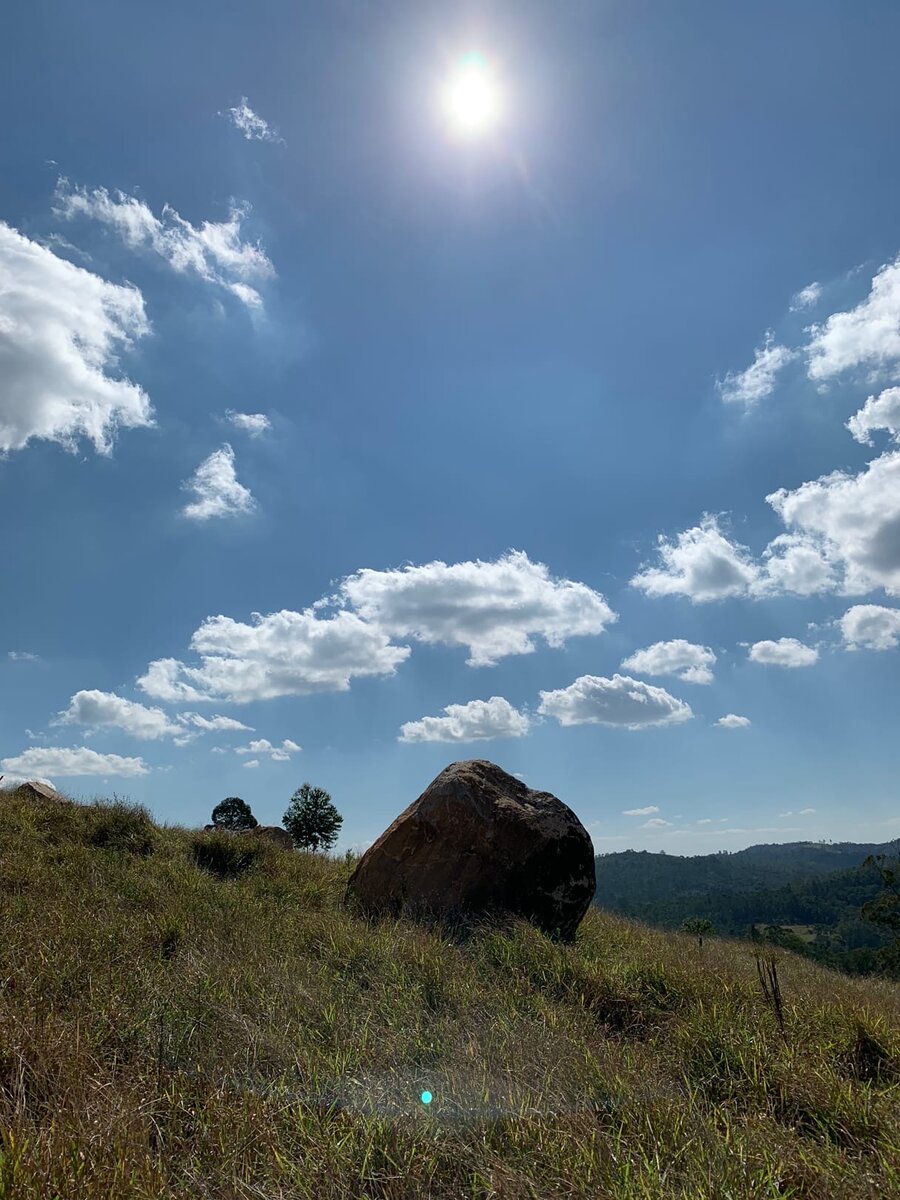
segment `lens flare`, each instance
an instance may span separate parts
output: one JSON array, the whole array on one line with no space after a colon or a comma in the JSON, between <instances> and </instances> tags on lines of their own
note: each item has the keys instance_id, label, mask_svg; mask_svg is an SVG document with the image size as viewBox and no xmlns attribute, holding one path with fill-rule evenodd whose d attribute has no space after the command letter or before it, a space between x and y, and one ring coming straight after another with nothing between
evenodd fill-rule
<instances>
[{"instance_id":1,"label":"lens flare","mask_svg":"<svg viewBox=\"0 0 900 1200\"><path fill-rule=\"evenodd\" d=\"M472 52L464 56L445 85L441 97L443 110L451 129L458 134L473 137L486 132L497 125L502 115L503 105L502 90L495 75L486 59L480 53Z\"/></svg>"},{"instance_id":2,"label":"lens flare","mask_svg":"<svg viewBox=\"0 0 900 1200\"><path fill-rule=\"evenodd\" d=\"M433 1098L431 1092L426 1090L421 1093L421 1102L425 1105L431 1104Z\"/></svg>"}]
</instances>

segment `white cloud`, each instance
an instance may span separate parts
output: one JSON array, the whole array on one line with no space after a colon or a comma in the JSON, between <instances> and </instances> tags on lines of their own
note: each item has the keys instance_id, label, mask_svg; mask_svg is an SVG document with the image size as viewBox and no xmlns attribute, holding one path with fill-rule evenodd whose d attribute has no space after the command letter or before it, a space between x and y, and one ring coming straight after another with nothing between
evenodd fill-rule
<instances>
[{"instance_id":1,"label":"white cloud","mask_svg":"<svg viewBox=\"0 0 900 1200\"><path fill-rule=\"evenodd\" d=\"M33 653L22 651L11 651L8 652L8 658L13 661L35 662L40 661L39 656Z\"/></svg>"},{"instance_id":2,"label":"white cloud","mask_svg":"<svg viewBox=\"0 0 900 1200\"><path fill-rule=\"evenodd\" d=\"M710 648L681 639L656 643L631 655L620 663L622 668L640 674L660 676L672 675L684 681L700 684L710 684L714 678L711 668L716 662L716 656Z\"/></svg>"},{"instance_id":3,"label":"white cloud","mask_svg":"<svg viewBox=\"0 0 900 1200\"><path fill-rule=\"evenodd\" d=\"M842 588L845 594L860 594L881 587L893 594L900 594L900 450L880 455L856 475L840 470L806 483L792 491L781 489L767 496L767 500L788 527L792 527L805 535L824 540L833 559L841 561L845 572Z\"/></svg>"},{"instance_id":4,"label":"white cloud","mask_svg":"<svg viewBox=\"0 0 900 1200\"><path fill-rule=\"evenodd\" d=\"M163 701L229 700L240 703L306 693L347 690L352 678L391 675L410 654L409 647L393 645L385 634L349 612L342 611L323 619L311 608L299 613L287 610L265 616L252 614L252 625L223 616L208 617L192 637L191 647L200 657L200 666L189 666L175 659L158 659L136 683L149 695Z\"/></svg>"},{"instance_id":5,"label":"white cloud","mask_svg":"<svg viewBox=\"0 0 900 1200\"><path fill-rule=\"evenodd\" d=\"M260 246L242 239L241 225L249 210L247 206L232 206L227 221L217 222L204 221L200 226L193 226L166 203L158 219L144 201L117 191L112 195L104 188L72 188L64 178L57 185L55 213L68 219L83 216L96 220L112 229L130 249L146 249L159 256L177 273L194 275L205 281L225 288L250 307L259 307L263 301L254 285L274 277L274 267Z\"/></svg>"},{"instance_id":6,"label":"white cloud","mask_svg":"<svg viewBox=\"0 0 900 1200\"><path fill-rule=\"evenodd\" d=\"M697 824L702 825L711 824L713 821L713 819L709 818L698 819Z\"/></svg>"},{"instance_id":7,"label":"white cloud","mask_svg":"<svg viewBox=\"0 0 900 1200\"><path fill-rule=\"evenodd\" d=\"M267 415L260 413L242 413L231 410L227 410L224 417L236 428L254 438L258 437L271 429L271 422Z\"/></svg>"},{"instance_id":8,"label":"white cloud","mask_svg":"<svg viewBox=\"0 0 900 1200\"><path fill-rule=\"evenodd\" d=\"M17 756L0 760L0 767L29 779L38 776L136 776L148 773L149 768L140 757L124 757L114 754L101 754L87 747L49 748L31 747Z\"/></svg>"},{"instance_id":9,"label":"white cloud","mask_svg":"<svg viewBox=\"0 0 900 1200\"><path fill-rule=\"evenodd\" d=\"M227 748L215 746L210 748L210 753L222 754L227 754Z\"/></svg>"},{"instance_id":10,"label":"white cloud","mask_svg":"<svg viewBox=\"0 0 900 1200\"><path fill-rule=\"evenodd\" d=\"M237 480L234 463L235 459L232 447L226 443L201 463L192 477L183 484L183 488L193 492L196 498L182 509L183 515L190 519L202 521L215 517L231 516L255 511L256 503L250 491Z\"/></svg>"},{"instance_id":11,"label":"white cloud","mask_svg":"<svg viewBox=\"0 0 900 1200\"><path fill-rule=\"evenodd\" d=\"M242 97L239 105L227 109L227 115L232 125L240 131L247 140L259 140L271 142L284 142L278 134L264 119L250 108L247 97Z\"/></svg>"},{"instance_id":12,"label":"white cloud","mask_svg":"<svg viewBox=\"0 0 900 1200\"><path fill-rule=\"evenodd\" d=\"M243 763L243 767L250 769L258 768L260 764L258 760L249 760Z\"/></svg>"},{"instance_id":13,"label":"white cloud","mask_svg":"<svg viewBox=\"0 0 900 1200\"><path fill-rule=\"evenodd\" d=\"M400 742L466 742L506 737L517 737L527 735L529 728L529 719L526 714L517 710L504 697L492 696L488 701L474 700L464 704L451 704L444 708L444 716L428 717L401 725Z\"/></svg>"},{"instance_id":14,"label":"white cloud","mask_svg":"<svg viewBox=\"0 0 900 1200\"><path fill-rule=\"evenodd\" d=\"M760 596L782 593L801 595L813 595L833 590L838 584L837 569L832 550L826 542L814 533L783 533L774 538L764 550L760 576L751 587L751 595Z\"/></svg>"},{"instance_id":15,"label":"white cloud","mask_svg":"<svg viewBox=\"0 0 900 1200\"><path fill-rule=\"evenodd\" d=\"M164 658L150 663L145 674L136 680L138 686L148 695L155 699L170 703L207 701L214 698L178 677L184 669L184 664L174 658Z\"/></svg>"},{"instance_id":16,"label":"white cloud","mask_svg":"<svg viewBox=\"0 0 900 1200\"><path fill-rule=\"evenodd\" d=\"M900 387L891 387L881 392L878 396L870 395L861 409L845 425L857 442L869 445L873 445L872 432L876 430L887 430L894 441L900 440Z\"/></svg>"},{"instance_id":17,"label":"white cloud","mask_svg":"<svg viewBox=\"0 0 900 1200\"><path fill-rule=\"evenodd\" d=\"M820 298L823 291L822 285L817 282L813 282L808 285L796 293L792 298L790 306L791 311L795 312L804 310L815 306Z\"/></svg>"},{"instance_id":18,"label":"white cloud","mask_svg":"<svg viewBox=\"0 0 900 1200\"><path fill-rule=\"evenodd\" d=\"M808 807L798 811L798 815L811 815L816 813L816 809L813 807Z\"/></svg>"},{"instance_id":19,"label":"white cloud","mask_svg":"<svg viewBox=\"0 0 900 1200\"><path fill-rule=\"evenodd\" d=\"M718 727L731 730L745 728L750 726L751 722L749 718L735 714L731 713L719 718L714 724Z\"/></svg>"},{"instance_id":20,"label":"white cloud","mask_svg":"<svg viewBox=\"0 0 900 1200\"><path fill-rule=\"evenodd\" d=\"M200 714L192 712L185 712L178 715L178 720L183 723L195 727L204 732L249 731L253 731L252 728L234 718L218 715L208 718Z\"/></svg>"},{"instance_id":21,"label":"white cloud","mask_svg":"<svg viewBox=\"0 0 900 1200\"><path fill-rule=\"evenodd\" d=\"M652 805L627 810L623 810L622 815L635 816L646 816L657 813L660 811L658 806Z\"/></svg>"},{"instance_id":22,"label":"white cloud","mask_svg":"<svg viewBox=\"0 0 900 1200\"><path fill-rule=\"evenodd\" d=\"M291 754L301 751L301 746L289 739L284 739L280 747L274 745L267 739L251 740L248 746L235 748L238 755L255 754L266 754L274 761L289 761Z\"/></svg>"},{"instance_id":23,"label":"white cloud","mask_svg":"<svg viewBox=\"0 0 900 1200\"><path fill-rule=\"evenodd\" d=\"M794 668L804 667L812 665L819 659L818 650L805 645L794 638L782 637L776 641L764 640L753 644L749 649L748 657L751 661L763 664Z\"/></svg>"},{"instance_id":24,"label":"white cloud","mask_svg":"<svg viewBox=\"0 0 900 1200\"><path fill-rule=\"evenodd\" d=\"M134 287L116 285L61 258L0 221L0 444L0 453L22 449L33 438L54 441L73 451L82 437L90 441L98 453L109 454L118 429L152 426L150 399L139 386L118 375L118 354L149 332L142 294Z\"/></svg>"},{"instance_id":25,"label":"white cloud","mask_svg":"<svg viewBox=\"0 0 900 1200\"><path fill-rule=\"evenodd\" d=\"M759 572L746 547L730 541L723 533L715 516L706 515L698 525L680 533L674 541L659 535L659 567L646 567L632 578L631 584L654 597L679 594L689 596L695 603L745 595L758 578Z\"/></svg>"},{"instance_id":26,"label":"white cloud","mask_svg":"<svg viewBox=\"0 0 900 1200\"><path fill-rule=\"evenodd\" d=\"M171 722L163 710L158 708L151 708L108 692L93 689L79 691L71 697L68 708L61 711L51 725L78 724L96 729L107 728L119 729L141 740L153 740L181 733L181 727Z\"/></svg>"},{"instance_id":27,"label":"white cloud","mask_svg":"<svg viewBox=\"0 0 900 1200\"><path fill-rule=\"evenodd\" d=\"M659 829L671 827L672 823L661 818L652 818L642 824L641 828L646 829Z\"/></svg>"},{"instance_id":28,"label":"white cloud","mask_svg":"<svg viewBox=\"0 0 900 1200\"><path fill-rule=\"evenodd\" d=\"M568 688L551 691L541 691L540 715L554 716L563 726L589 723L623 727L631 729L677 723L690 719L693 715L690 706L672 696L663 689L616 673L612 678L589 676L578 677Z\"/></svg>"},{"instance_id":29,"label":"white cloud","mask_svg":"<svg viewBox=\"0 0 900 1200\"><path fill-rule=\"evenodd\" d=\"M876 605L857 605L848 609L840 620L840 625L845 646L852 650L863 648L880 651L896 648L900 642L900 609L892 608Z\"/></svg>"},{"instance_id":30,"label":"white cloud","mask_svg":"<svg viewBox=\"0 0 900 1200\"><path fill-rule=\"evenodd\" d=\"M774 343L772 335L768 334L763 346L756 350L754 360L750 367L739 373L729 372L718 386L724 402L741 404L748 409L770 394L774 389L776 376L796 355L794 351Z\"/></svg>"},{"instance_id":31,"label":"white cloud","mask_svg":"<svg viewBox=\"0 0 900 1200\"><path fill-rule=\"evenodd\" d=\"M362 617L391 636L410 637L423 643L468 647L470 666L491 666L506 656L533 652L535 637L541 637L553 648L561 647L569 637L598 634L617 618L601 595L583 583L552 577L544 564L532 563L522 551L511 551L493 562L469 561L449 565L439 561L391 570L364 569L342 581L339 596Z\"/></svg>"},{"instance_id":32,"label":"white cloud","mask_svg":"<svg viewBox=\"0 0 900 1200\"><path fill-rule=\"evenodd\" d=\"M868 297L852 310L833 314L822 324L811 326L808 348L809 357L808 374L813 380L824 381L852 368L865 367L878 370L900 359L900 258L880 268L874 277Z\"/></svg>"}]
</instances>

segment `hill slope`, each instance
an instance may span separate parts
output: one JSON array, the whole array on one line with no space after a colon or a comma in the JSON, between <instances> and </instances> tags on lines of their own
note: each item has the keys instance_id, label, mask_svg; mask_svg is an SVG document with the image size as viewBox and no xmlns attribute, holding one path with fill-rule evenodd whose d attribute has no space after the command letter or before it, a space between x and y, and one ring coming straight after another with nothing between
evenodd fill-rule
<instances>
[{"instance_id":1,"label":"hill slope","mask_svg":"<svg viewBox=\"0 0 900 1200\"><path fill-rule=\"evenodd\" d=\"M296 1200L604 1197L620 1198L872 1197L900 1190L900 1095L891 1085L900 1070L900 990L887 983L846 979L786 953L777 964L786 1008L784 1037L762 995L750 946L721 941L699 950L687 937L651 931L592 909L573 948L555 945L523 923L480 931L464 944L406 923L368 926L340 905L350 864L225 838L159 828L127 807L29 803L16 793L0 793L0 1199L155 1200L187 1196L223 1200Z\"/></svg>"}]
</instances>

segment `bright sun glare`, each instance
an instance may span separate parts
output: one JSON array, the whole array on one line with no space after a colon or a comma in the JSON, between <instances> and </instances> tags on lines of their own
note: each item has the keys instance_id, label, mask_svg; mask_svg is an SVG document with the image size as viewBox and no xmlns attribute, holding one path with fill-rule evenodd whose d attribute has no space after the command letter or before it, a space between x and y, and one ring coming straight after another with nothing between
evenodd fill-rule
<instances>
[{"instance_id":1,"label":"bright sun glare","mask_svg":"<svg viewBox=\"0 0 900 1200\"><path fill-rule=\"evenodd\" d=\"M467 136L475 136L486 132L496 125L502 114L502 93L496 77L483 55L473 52L464 56L447 82L442 93L442 107L451 127L455 132Z\"/></svg>"}]
</instances>

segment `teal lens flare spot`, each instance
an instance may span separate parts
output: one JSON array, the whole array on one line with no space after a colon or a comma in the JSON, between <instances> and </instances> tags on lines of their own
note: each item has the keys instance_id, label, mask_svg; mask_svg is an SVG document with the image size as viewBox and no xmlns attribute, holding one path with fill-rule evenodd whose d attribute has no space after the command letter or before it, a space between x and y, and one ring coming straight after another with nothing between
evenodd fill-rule
<instances>
[{"instance_id":1,"label":"teal lens flare spot","mask_svg":"<svg viewBox=\"0 0 900 1200\"><path fill-rule=\"evenodd\" d=\"M429 1105L432 1101L433 1097L431 1092L426 1090L421 1093L421 1102L426 1105Z\"/></svg>"}]
</instances>

